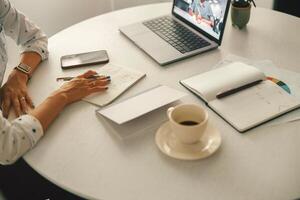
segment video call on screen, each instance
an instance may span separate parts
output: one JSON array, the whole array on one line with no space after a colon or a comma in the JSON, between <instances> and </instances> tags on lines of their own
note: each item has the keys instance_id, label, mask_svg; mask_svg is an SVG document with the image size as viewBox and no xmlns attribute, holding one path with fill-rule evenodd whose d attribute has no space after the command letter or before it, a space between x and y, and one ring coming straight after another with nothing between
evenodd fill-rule
<instances>
[{"instance_id":1,"label":"video call on screen","mask_svg":"<svg viewBox=\"0 0 300 200\"><path fill-rule=\"evenodd\" d=\"M220 34L223 29L223 21L226 9L226 5L229 0L175 0L174 12L185 19L212 36L217 39L220 39Z\"/></svg>"}]
</instances>

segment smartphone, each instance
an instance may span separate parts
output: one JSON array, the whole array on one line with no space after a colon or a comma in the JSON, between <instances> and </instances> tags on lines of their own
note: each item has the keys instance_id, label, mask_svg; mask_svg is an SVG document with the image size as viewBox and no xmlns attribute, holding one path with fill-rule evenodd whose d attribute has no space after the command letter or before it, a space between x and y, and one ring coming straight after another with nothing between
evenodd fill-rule
<instances>
[{"instance_id":1,"label":"smartphone","mask_svg":"<svg viewBox=\"0 0 300 200\"><path fill-rule=\"evenodd\" d=\"M106 63L110 61L109 60L107 52L104 50L99 50L101 51L96 51L83 53L70 55L66 55L61 57L61 65L62 69L66 69L84 66L89 65Z\"/></svg>"}]
</instances>

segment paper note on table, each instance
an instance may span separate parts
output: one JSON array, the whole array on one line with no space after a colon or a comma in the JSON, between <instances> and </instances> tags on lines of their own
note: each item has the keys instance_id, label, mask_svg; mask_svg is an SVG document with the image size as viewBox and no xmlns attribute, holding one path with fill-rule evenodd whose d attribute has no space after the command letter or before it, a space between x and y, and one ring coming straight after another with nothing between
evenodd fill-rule
<instances>
[{"instance_id":1,"label":"paper note on table","mask_svg":"<svg viewBox=\"0 0 300 200\"><path fill-rule=\"evenodd\" d=\"M94 94L87 97L83 99L83 100L96 105L100 106L104 106L109 104L122 94L146 75L145 73L140 72L130 69L118 66L111 64L107 64L97 71L99 75L103 75L110 76L112 81L109 85L109 89L106 91L98 94Z\"/></svg>"},{"instance_id":2,"label":"paper note on table","mask_svg":"<svg viewBox=\"0 0 300 200\"><path fill-rule=\"evenodd\" d=\"M118 124L122 124L141 116L163 106L171 103L178 100L183 97L187 95L187 94L177 90L171 88L166 86L160 86L133 97L126 100L122 102L107 108L97 111L98 113L115 122Z\"/></svg>"}]
</instances>

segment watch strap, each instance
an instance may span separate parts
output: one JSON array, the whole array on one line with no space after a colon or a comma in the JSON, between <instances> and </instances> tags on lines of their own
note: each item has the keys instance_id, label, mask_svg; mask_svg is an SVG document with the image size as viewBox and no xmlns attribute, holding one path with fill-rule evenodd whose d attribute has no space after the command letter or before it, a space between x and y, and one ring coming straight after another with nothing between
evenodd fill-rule
<instances>
[{"instance_id":1,"label":"watch strap","mask_svg":"<svg viewBox=\"0 0 300 200\"><path fill-rule=\"evenodd\" d=\"M31 67L23 63L20 63L19 65L15 67L15 69L26 74L28 77L29 78L31 78Z\"/></svg>"}]
</instances>

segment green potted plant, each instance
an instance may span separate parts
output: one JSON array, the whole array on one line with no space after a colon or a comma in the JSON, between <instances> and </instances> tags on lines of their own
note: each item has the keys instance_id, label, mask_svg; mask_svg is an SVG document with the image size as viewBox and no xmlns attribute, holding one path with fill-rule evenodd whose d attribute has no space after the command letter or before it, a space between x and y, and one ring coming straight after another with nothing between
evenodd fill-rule
<instances>
[{"instance_id":1,"label":"green potted plant","mask_svg":"<svg viewBox=\"0 0 300 200\"><path fill-rule=\"evenodd\" d=\"M242 29L248 23L250 18L251 5L252 3L255 8L256 6L254 0L232 0L231 5L231 14L232 24L240 29Z\"/></svg>"}]
</instances>

